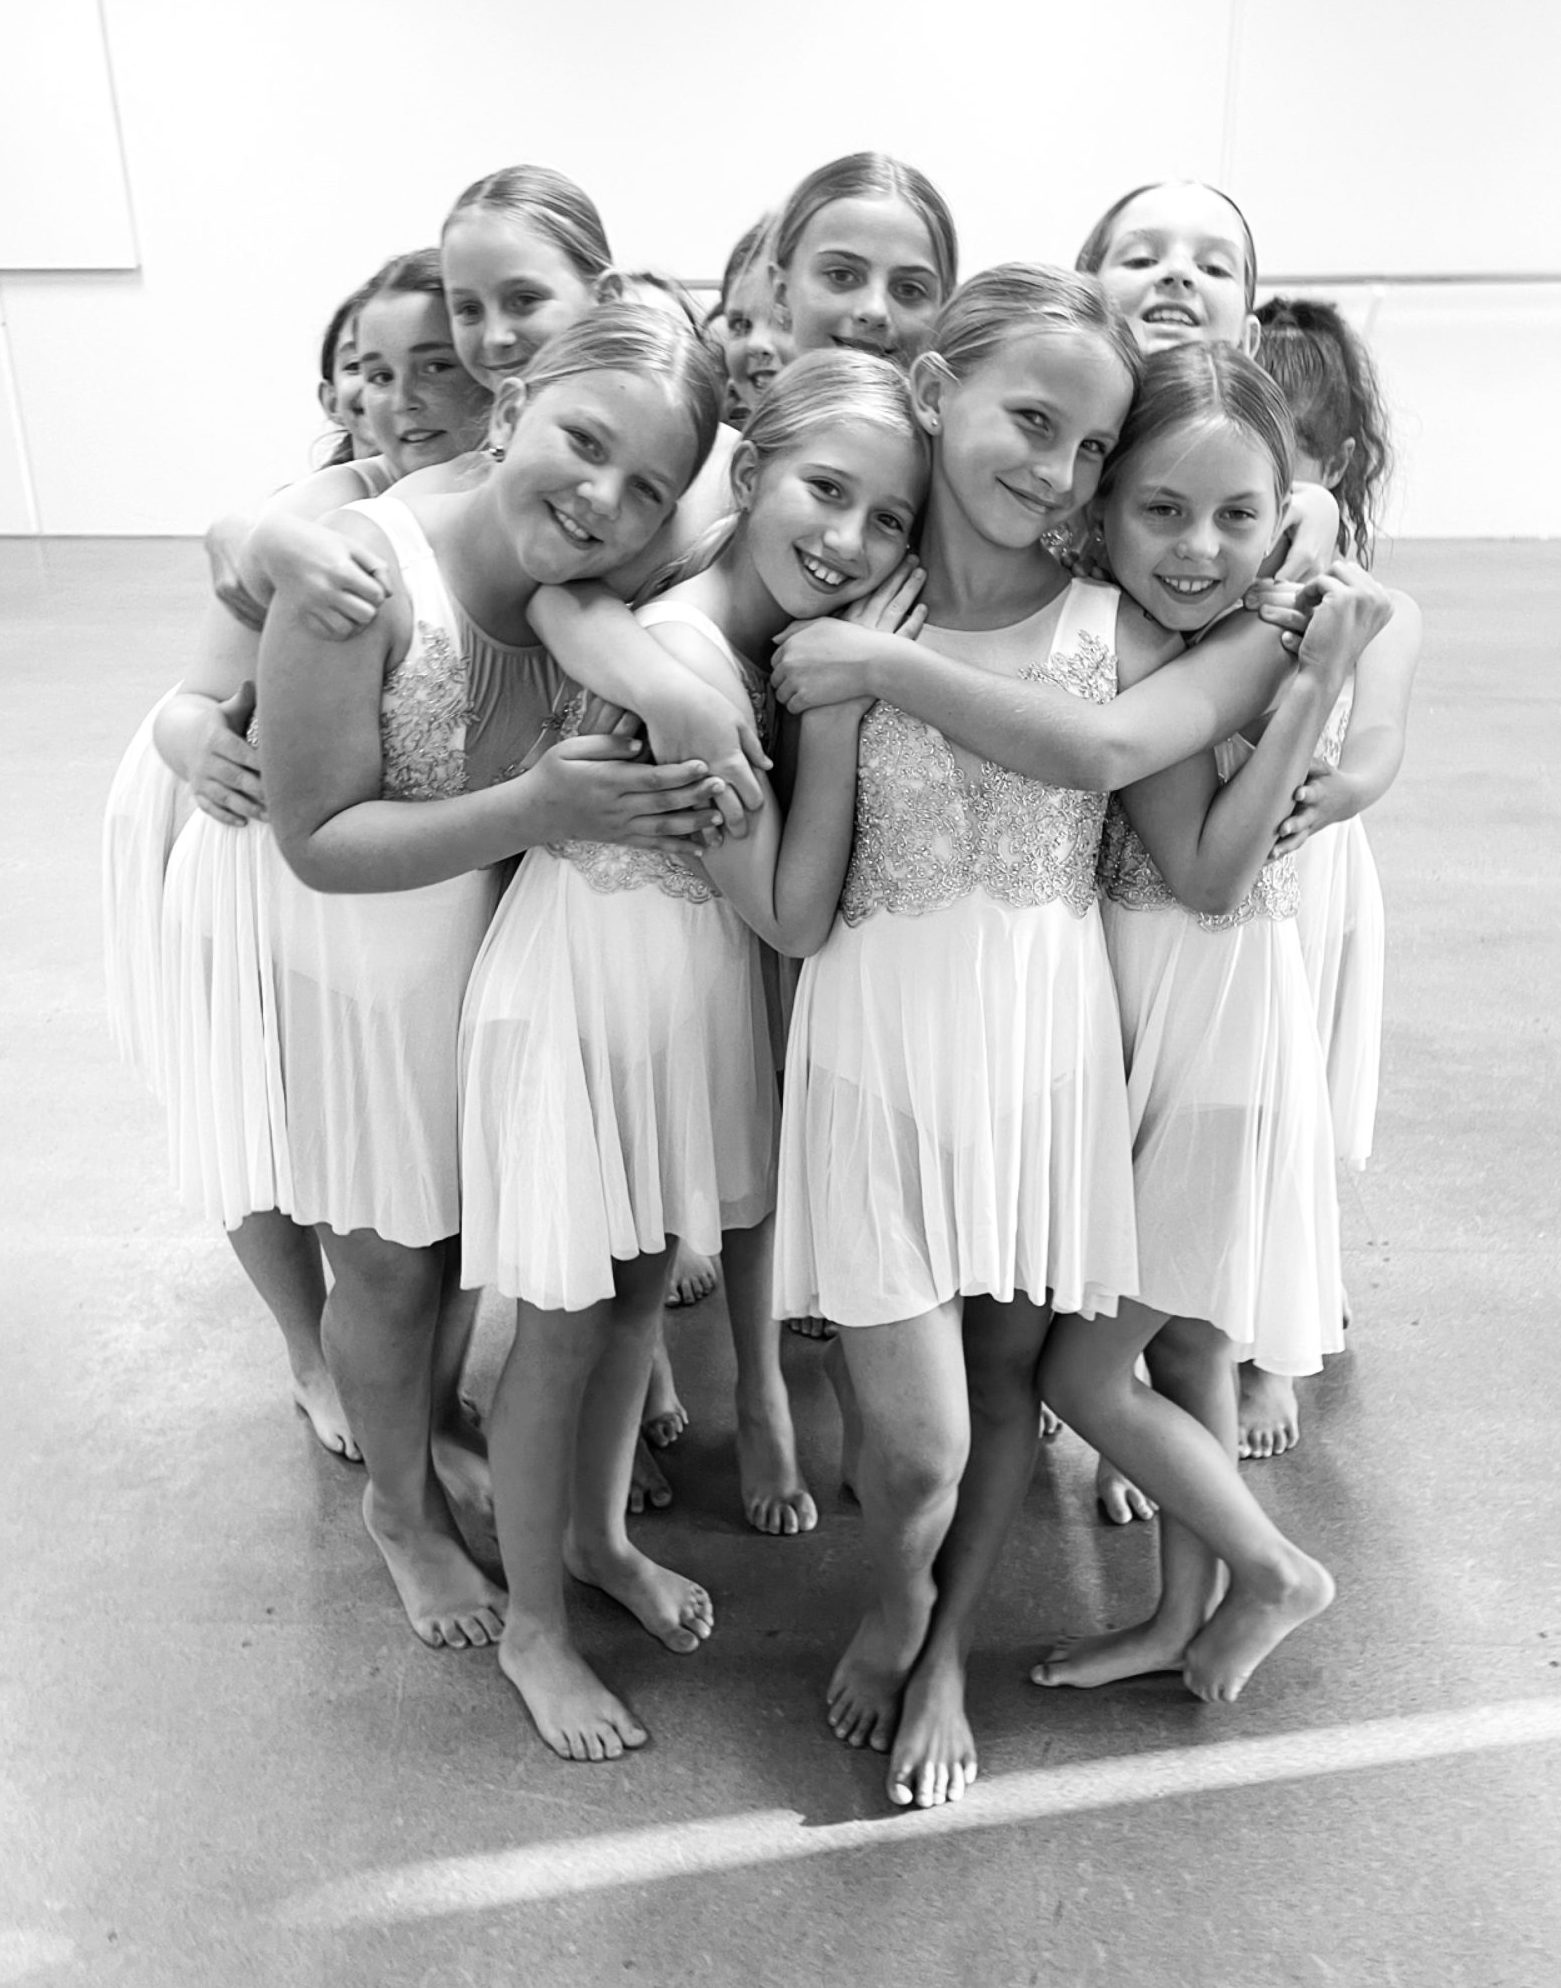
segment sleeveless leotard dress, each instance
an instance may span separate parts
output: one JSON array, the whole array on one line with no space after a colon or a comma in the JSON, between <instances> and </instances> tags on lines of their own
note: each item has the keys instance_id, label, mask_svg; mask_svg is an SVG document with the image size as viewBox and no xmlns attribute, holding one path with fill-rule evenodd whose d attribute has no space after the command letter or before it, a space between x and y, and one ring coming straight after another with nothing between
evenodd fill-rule
<instances>
[{"instance_id":1,"label":"sleeveless leotard dress","mask_svg":"<svg viewBox=\"0 0 1561 1988\"><path fill-rule=\"evenodd\" d=\"M825 945L802 969L787 1055L775 1256L776 1313L824 1316L847 1328L910 1319L961 1293L1051 1300L1059 1311L1108 1314L1137 1287L1129 1136L1117 1014L1096 899L1095 868L1105 795L1049 787L956 749L943 734L881 702L862 720L854 847L839 911ZM1009 628L976 633L926 629L929 647L997 674L1050 681L1096 703L1116 694L1115 590L1075 580L1061 599Z\"/></svg>"},{"instance_id":2,"label":"sleeveless leotard dress","mask_svg":"<svg viewBox=\"0 0 1561 1988\"><path fill-rule=\"evenodd\" d=\"M1325 1058L1337 1156L1354 1170L1363 1170L1371 1152L1379 1084L1385 964L1385 919L1380 881L1363 820L1357 816L1325 828L1309 838L1295 854L1300 890L1298 928ZM1318 755L1337 767L1348 728L1354 685L1347 685L1319 742Z\"/></svg>"},{"instance_id":3,"label":"sleeveless leotard dress","mask_svg":"<svg viewBox=\"0 0 1561 1988\"><path fill-rule=\"evenodd\" d=\"M162 697L138 727L117 768L106 802L101 846L103 935L110 1029L122 1058L135 1066L157 1096L162 1094L166 1056L162 986L162 914L166 871L174 843L193 809L189 789L158 754L152 733L159 713L179 692L177 686ZM377 495L388 485L389 469L381 458L350 465L367 495Z\"/></svg>"},{"instance_id":4,"label":"sleeveless leotard dress","mask_svg":"<svg viewBox=\"0 0 1561 1988\"><path fill-rule=\"evenodd\" d=\"M1338 1217L1326 1086L1296 926L1297 884L1293 857L1270 862L1236 910L1226 914L1194 914L1175 900L1118 802L1112 801L1101 855L1105 931L1120 1007L1132 1129L1141 1300L1172 1315L1208 1320L1230 1338L1238 1354L1281 1376L1313 1373L1340 1344ZM1216 748L1220 776L1229 779L1252 748L1239 738Z\"/></svg>"},{"instance_id":5,"label":"sleeveless leotard dress","mask_svg":"<svg viewBox=\"0 0 1561 1988\"><path fill-rule=\"evenodd\" d=\"M614 1295L613 1262L662 1249L674 1235L706 1254L720 1250L722 1231L757 1225L773 1208L776 1082L759 940L694 862L613 845L570 841L529 851L497 914L471 979L462 1026L463 1283L493 1285L544 1310L578 1310ZM642 626L679 620L697 629L720 651L753 704L762 734L768 736L774 711L766 680L698 609L663 599L637 611Z\"/></svg>"},{"instance_id":6,"label":"sleeveless leotard dress","mask_svg":"<svg viewBox=\"0 0 1561 1988\"><path fill-rule=\"evenodd\" d=\"M413 1248L453 1235L459 1227L455 1037L465 982L499 892L498 872L484 869L410 891L351 894L317 893L294 877L264 824L231 831L197 815L180 839L170 871L166 958L177 1018L179 1085L170 1105L176 1177L186 1201L234 1226L245 1214L270 1206L341 1233L363 1228ZM545 650L499 645L476 628L450 595L420 524L399 498L387 496L353 505L380 526L396 555L413 614L408 654L387 673L381 698L382 796L410 804L476 789L512 774L538 736L559 680Z\"/></svg>"}]
</instances>

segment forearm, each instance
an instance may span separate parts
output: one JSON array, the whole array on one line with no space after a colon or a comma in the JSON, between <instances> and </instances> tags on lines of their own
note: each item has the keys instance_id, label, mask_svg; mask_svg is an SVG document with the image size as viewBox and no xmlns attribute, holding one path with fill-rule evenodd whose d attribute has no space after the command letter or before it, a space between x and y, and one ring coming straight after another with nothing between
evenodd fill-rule
<instances>
[{"instance_id":1,"label":"forearm","mask_svg":"<svg viewBox=\"0 0 1561 1988\"><path fill-rule=\"evenodd\" d=\"M601 586L571 588L554 586L538 589L530 608L531 625L570 679L608 702L647 717L649 711L693 709L704 686L636 621L628 606Z\"/></svg>"},{"instance_id":2,"label":"forearm","mask_svg":"<svg viewBox=\"0 0 1561 1988\"><path fill-rule=\"evenodd\" d=\"M1401 767L1404 750L1403 733L1395 727L1384 725L1350 732L1345 740L1337 772L1348 797L1348 805L1338 814L1338 819L1348 819L1374 804L1391 786Z\"/></svg>"},{"instance_id":3,"label":"forearm","mask_svg":"<svg viewBox=\"0 0 1561 1988\"><path fill-rule=\"evenodd\" d=\"M159 755L172 772L186 782L190 781L192 764L211 734L213 726L224 722L218 710L218 701L210 695L182 688L161 706L154 719L153 740Z\"/></svg>"},{"instance_id":4,"label":"forearm","mask_svg":"<svg viewBox=\"0 0 1561 1988\"><path fill-rule=\"evenodd\" d=\"M552 836L555 823L530 773L481 792L427 801L363 800L313 825L286 795L286 782L268 765L264 771L272 802L272 821L283 855L300 880L316 891L341 894L391 892L429 886L489 865Z\"/></svg>"}]
</instances>

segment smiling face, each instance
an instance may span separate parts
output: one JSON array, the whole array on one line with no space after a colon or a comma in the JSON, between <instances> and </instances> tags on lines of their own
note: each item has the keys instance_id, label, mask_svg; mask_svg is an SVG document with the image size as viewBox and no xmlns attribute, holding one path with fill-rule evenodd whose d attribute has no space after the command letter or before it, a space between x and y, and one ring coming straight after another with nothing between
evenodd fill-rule
<instances>
[{"instance_id":1,"label":"smiling face","mask_svg":"<svg viewBox=\"0 0 1561 1988\"><path fill-rule=\"evenodd\" d=\"M432 293L385 293L370 299L360 312L357 326L365 415L376 442L398 476L433 463L445 462L481 444L488 416L489 396L458 363L442 298Z\"/></svg>"},{"instance_id":2,"label":"smiling face","mask_svg":"<svg viewBox=\"0 0 1561 1988\"><path fill-rule=\"evenodd\" d=\"M758 576L777 606L790 618L810 618L830 612L870 593L904 557L926 482L925 457L913 438L868 422L846 420L828 424L761 465L750 444L741 444L733 465L733 484L746 513L744 544Z\"/></svg>"},{"instance_id":3,"label":"smiling face","mask_svg":"<svg viewBox=\"0 0 1561 1988\"><path fill-rule=\"evenodd\" d=\"M1153 187L1130 201L1117 217L1097 275L1123 311L1145 353L1192 341L1231 343L1250 353L1255 349L1257 324L1248 307L1246 255L1241 220L1227 200L1206 185L1187 183Z\"/></svg>"},{"instance_id":4,"label":"smiling face","mask_svg":"<svg viewBox=\"0 0 1561 1988\"><path fill-rule=\"evenodd\" d=\"M1105 503L1102 522L1109 565L1118 584L1163 627L1185 633L1197 631L1238 602L1255 578L1278 533L1280 509L1273 459L1260 443L1225 419L1216 417L1165 433L1145 443L1119 470Z\"/></svg>"},{"instance_id":5,"label":"smiling face","mask_svg":"<svg viewBox=\"0 0 1561 1988\"><path fill-rule=\"evenodd\" d=\"M598 369L547 382L528 395L520 383L509 387L494 420L494 431L505 446L505 459L493 478L494 495L523 571L538 584L567 582L608 573L638 555L670 515L694 470L695 442L692 420L658 377Z\"/></svg>"},{"instance_id":6,"label":"smiling face","mask_svg":"<svg viewBox=\"0 0 1561 1988\"><path fill-rule=\"evenodd\" d=\"M364 403L364 390L354 323L343 328L334 351L330 381L321 381L319 393L321 407L329 419L339 424L351 438L354 456L360 458L378 453L379 446L367 421Z\"/></svg>"},{"instance_id":7,"label":"smiling face","mask_svg":"<svg viewBox=\"0 0 1561 1988\"><path fill-rule=\"evenodd\" d=\"M596 299L591 280L579 272L564 251L524 217L504 209L478 206L459 210L446 226L440 249L448 308L459 359L471 375L492 391L526 366L540 345L592 308Z\"/></svg>"},{"instance_id":8,"label":"smiling face","mask_svg":"<svg viewBox=\"0 0 1561 1988\"><path fill-rule=\"evenodd\" d=\"M979 539L1014 551L1035 543L1044 531L1057 528L1092 498L1129 408L1133 385L1124 363L1099 335L1066 329L1048 329L1011 335L963 380L949 381L924 361L912 382L925 421L940 435L934 478L939 495Z\"/></svg>"},{"instance_id":9,"label":"smiling face","mask_svg":"<svg viewBox=\"0 0 1561 1988\"><path fill-rule=\"evenodd\" d=\"M748 408L782 368L796 356L796 342L777 320L769 273L763 266L752 267L733 284L728 299L722 336L728 376L737 399Z\"/></svg>"},{"instance_id":10,"label":"smiling face","mask_svg":"<svg viewBox=\"0 0 1561 1988\"><path fill-rule=\"evenodd\" d=\"M927 226L913 208L897 195L863 195L832 201L812 216L803 229L787 268L775 275L775 302L788 314L797 352L835 347L868 351L906 366L926 346L944 295Z\"/></svg>"}]
</instances>

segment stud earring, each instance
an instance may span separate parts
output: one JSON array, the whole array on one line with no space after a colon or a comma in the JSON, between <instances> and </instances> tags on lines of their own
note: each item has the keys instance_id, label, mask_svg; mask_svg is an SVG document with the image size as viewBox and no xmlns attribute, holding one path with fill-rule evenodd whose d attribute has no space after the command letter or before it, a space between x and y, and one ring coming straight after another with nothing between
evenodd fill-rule
<instances>
[{"instance_id":1,"label":"stud earring","mask_svg":"<svg viewBox=\"0 0 1561 1988\"><path fill-rule=\"evenodd\" d=\"M495 443L490 443L482 450L494 463L502 463L505 458L505 452L502 446Z\"/></svg>"}]
</instances>

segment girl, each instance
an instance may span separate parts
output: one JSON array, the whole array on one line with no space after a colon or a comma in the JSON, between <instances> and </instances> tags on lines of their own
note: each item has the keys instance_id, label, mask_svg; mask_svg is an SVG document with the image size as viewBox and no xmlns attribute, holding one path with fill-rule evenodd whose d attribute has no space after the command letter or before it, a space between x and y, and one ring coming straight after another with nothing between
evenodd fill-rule
<instances>
[{"instance_id":1,"label":"girl","mask_svg":"<svg viewBox=\"0 0 1561 1988\"><path fill-rule=\"evenodd\" d=\"M1060 1320L1045 1359L1050 1377L1090 1431L1125 1425L1138 1411L1120 1377L1144 1349L1155 1385L1235 1455L1235 1356L1262 1340L1277 1371L1314 1372L1337 1343L1338 1237L1326 1089L1294 919L1297 882L1289 859L1266 865L1274 830L1359 645L1358 632L1386 602L1358 569L1340 566L1326 578L1295 680L1284 690L1255 750L1236 740L1126 788L1113 804L1102 862L1107 942L1120 1002L1133 1141L1140 1286L1112 1323ZM1147 363L1138 398L1100 492L1106 552L1126 594L1162 626L1193 636L1240 601L1275 540L1292 469L1290 423L1281 397L1256 365L1230 345L1170 344ZM1220 1596L1218 1559L1169 1509L1161 1515L1162 1600L1148 1623L1053 1649L1032 1675L1040 1684L1094 1685L1150 1669L1180 1668L1200 1695L1234 1698L1268 1645L1328 1602L1328 1577L1226 1492L1218 1495L1246 1557L1232 1567L1232 1603L1204 1628ZM1167 1451L1164 1464L1182 1499L1211 1465ZM1168 1441L1185 1445L1187 1432L1165 1424Z\"/></svg>"},{"instance_id":2,"label":"girl","mask_svg":"<svg viewBox=\"0 0 1561 1988\"><path fill-rule=\"evenodd\" d=\"M758 940L799 955L822 941L839 888L849 836L857 711L846 707L805 724L788 824L769 795L747 838L707 849L700 863L624 854L590 841L562 841L529 856L498 914L471 982L462 1029L464 1280L494 1284L519 1300L516 1337L495 1398L491 1439L498 1530L511 1601L499 1658L546 1743L565 1758L603 1760L645 1742L645 1729L587 1666L568 1637L562 1569L611 1593L672 1651L692 1653L713 1627L709 1596L632 1548L622 1525L633 1442L672 1238L724 1253L733 1321L768 1323L768 1220L773 1199L775 1082ZM736 523L710 565L639 612L642 624L672 657L740 705L769 708L760 656L787 624L867 599L871 620L897 627L915 592L900 570L925 480L925 459L902 379L886 364L852 353L800 360L762 400L732 461Z\"/></svg>"},{"instance_id":3,"label":"girl","mask_svg":"<svg viewBox=\"0 0 1561 1988\"><path fill-rule=\"evenodd\" d=\"M830 622L792 634L775 664L776 689L794 711L862 694L894 699L863 726L856 848L839 921L803 979L789 1060L776 1251L779 1301L836 1317L865 1427L859 1478L878 1592L831 1682L831 1723L840 1738L890 1751L890 1799L927 1805L959 1797L977 1764L962 1697L973 1614L1034 1461L1041 1350L1050 1309L1093 1312L1096 1331L1137 1283L1127 1116L1115 1003L1095 899L1094 866L1105 793L1222 738L1265 706L1285 666L1275 634L1250 622L1173 661L1178 643L1089 581L1070 582L1043 540L1092 495L1127 412L1140 359L1126 326L1093 280L1011 265L975 278L953 298L912 378L921 420L934 437L934 470L921 546L933 629L915 643ZM1216 1505L1242 1499L1240 1481L1215 1451ZM1148 1422L1188 1419L1153 1397Z\"/></svg>"},{"instance_id":4,"label":"girl","mask_svg":"<svg viewBox=\"0 0 1561 1988\"><path fill-rule=\"evenodd\" d=\"M317 392L322 412L338 436L325 462L329 466L373 455L378 449L364 410L362 380L356 341L356 316L369 290L367 285L344 300L332 316L321 341L320 378Z\"/></svg>"},{"instance_id":5,"label":"girl","mask_svg":"<svg viewBox=\"0 0 1561 1988\"><path fill-rule=\"evenodd\" d=\"M1420 641L1420 611L1406 596L1393 592L1394 619L1368 648L1331 717L1276 849L1294 854L1301 892L1297 923L1326 1064L1336 1154L1351 1169L1362 1170L1370 1154L1379 1076L1385 938L1380 884L1360 814L1389 788L1401 764L1410 694ZM1339 547L1370 566L1377 516L1391 463L1386 409L1370 354L1332 304L1277 297L1259 308L1259 359L1289 403L1297 434L1297 474L1335 492L1341 512ZM1290 1376L1267 1370L1261 1351L1243 1367L1239 1436L1243 1456L1280 1455L1299 1439L1298 1405Z\"/></svg>"},{"instance_id":6,"label":"girl","mask_svg":"<svg viewBox=\"0 0 1561 1988\"><path fill-rule=\"evenodd\" d=\"M584 318L536 357L526 382L506 385L493 421L505 459L469 494L381 499L340 514L336 526L384 563L390 592L385 612L344 644L317 635L285 589L277 595L262 644L260 685L269 803L284 866L268 854L264 885L276 1030L266 1049L285 1099L292 1212L315 1226L335 1277L323 1319L325 1351L369 1469L364 1515L420 1638L455 1648L496 1640L504 1599L468 1559L429 1455L441 1309L471 1306L456 1293L456 1031L463 988L497 894L492 864L535 840L581 834L653 847L665 826L685 833L714 819L699 768L620 769L627 748L611 740L570 742L513 778L546 713L557 679L531 639L525 610L538 584L587 576L632 557L663 522L702 461L717 425L718 378L696 336L665 313L618 305Z\"/></svg>"},{"instance_id":7,"label":"girl","mask_svg":"<svg viewBox=\"0 0 1561 1988\"><path fill-rule=\"evenodd\" d=\"M777 316L798 351L845 348L871 352L905 368L925 346L938 312L957 281L957 239L952 218L940 194L919 171L881 153L864 152L837 159L807 175L786 201L776 225L773 252L773 300Z\"/></svg>"},{"instance_id":8,"label":"girl","mask_svg":"<svg viewBox=\"0 0 1561 1988\"><path fill-rule=\"evenodd\" d=\"M779 371L795 357L797 345L783 324L775 300L771 276L773 216L765 216L741 238L724 273L719 312L722 324L721 341L728 377L728 418L742 426L759 397Z\"/></svg>"},{"instance_id":9,"label":"girl","mask_svg":"<svg viewBox=\"0 0 1561 1988\"><path fill-rule=\"evenodd\" d=\"M326 1292L319 1243L308 1224L294 1219L285 1105L276 1071L246 1049L267 1039L260 992L267 968L263 851L268 840L257 749L246 733L252 712L257 640L229 614L214 607L208 618L201 662L156 714L156 738L166 762L188 786L199 814L172 851L161 913L160 955L167 1045L166 1099L176 1191L192 1211L222 1223L241 1265L283 1333L297 1403L325 1447L355 1462L360 1455L321 1350L320 1323ZM455 362L436 255L425 250L387 263L361 290L354 326L362 357L366 406L382 454L320 472L272 508L278 519L291 516L286 507L352 502L427 462L459 455L485 428L488 397ZM440 1455L451 1472L468 1473L452 1395L440 1414L453 1439ZM262 615L272 589L269 578L245 553L238 578Z\"/></svg>"}]
</instances>

